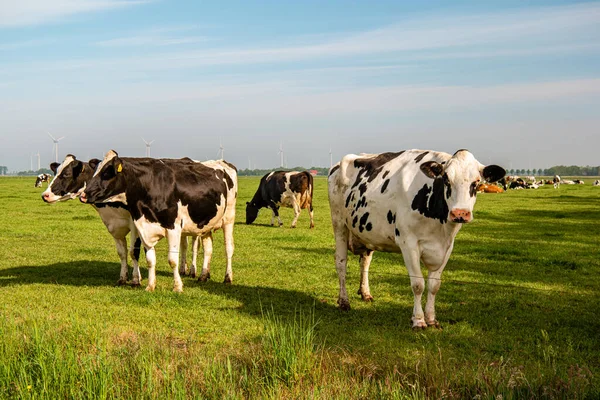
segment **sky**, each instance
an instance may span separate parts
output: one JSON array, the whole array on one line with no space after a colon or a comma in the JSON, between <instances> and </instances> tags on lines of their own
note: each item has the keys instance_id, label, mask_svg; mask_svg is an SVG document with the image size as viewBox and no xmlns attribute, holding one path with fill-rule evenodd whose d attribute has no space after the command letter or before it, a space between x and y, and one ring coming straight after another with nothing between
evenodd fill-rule
<instances>
[{"instance_id":1,"label":"sky","mask_svg":"<svg viewBox=\"0 0 600 400\"><path fill-rule=\"evenodd\" d=\"M55 159L51 136L64 138L59 143L59 161L69 152L82 160L101 157L112 148L122 156L143 157L147 148L142 140L154 141L150 150L153 157L217 159L222 145L225 158L240 169L280 167L279 147L283 148L286 167L328 166L348 153L375 153L413 148L452 152L466 147L483 163L513 168L546 168L556 165L600 165L600 2L528 1L379 1L322 0L284 1L36 0L0 0L0 164L13 171L37 169L37 152L43 168Z\"/></svg>"}]
</instances>

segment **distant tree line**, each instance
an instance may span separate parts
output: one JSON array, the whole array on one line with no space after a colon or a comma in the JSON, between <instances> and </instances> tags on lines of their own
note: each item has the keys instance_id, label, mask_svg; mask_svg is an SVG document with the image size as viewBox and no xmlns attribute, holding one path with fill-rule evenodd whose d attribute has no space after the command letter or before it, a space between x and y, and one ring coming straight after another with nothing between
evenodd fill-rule
<instances>
[{"instance_id":1,"label":"distant tree line","mask_svg":"<svg viewBox=\"0 0 600 400\"><path fill-rule=\"evenodd\" d=\"M238 176L263 176L266 174L276 170L281 171L293 171L316 170L318 175L322 175L327 176L329 168L321 167L313 167L309 168L299 167L292 168L283 168L261 169L246 169L238 170Z\"/></svg>"},{"instance_id":2,"label":"distant tree line","mask_svg":"<svg viewBox=\"0 0 600 400\"><path fill-rule=\"evenodd\" d=\"M558 175L571 176L600 176L600 166L576 166L555 166L545 169L513 169L507 170L507 173L511 175L546 176Z\"/></svg>"}]
</instances>

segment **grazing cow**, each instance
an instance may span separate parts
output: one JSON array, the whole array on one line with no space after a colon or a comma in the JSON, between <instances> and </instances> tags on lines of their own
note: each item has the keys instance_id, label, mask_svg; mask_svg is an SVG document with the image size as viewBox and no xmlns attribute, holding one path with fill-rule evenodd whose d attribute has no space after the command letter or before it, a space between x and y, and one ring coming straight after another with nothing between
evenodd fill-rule
<instances>
[{"instance_id":1,"label":"grazing cow","mask_svg":"<svg viewBox=\"0 0 600 400\"><path fill-rule=\"evenodd\" d=\"M579 179L576 179L572 181L576 184L584 184L584 181Z\"/></svg>"},{"instance_id":2,"label":"grazing cow","mask_svg":"<svg viewBox=\"0 0 600 400\"><path fill-rule=\"evenodd\" d=\"M190 160L162 160L146 158L122 158L111 149L99 165L81 196L81 201L95 203L109 201L121 201L128 205L136 227L145 249L148 266L148 284L145 290L154 291L156 283L156 263L155 246L162 237L167 237L169 249L168 259L173 271L175 292L182 292L183 286L178 265L179 261L180 241L182 235L200 236L205 247L205 261L207 252L212 253L212 232L222 227L224 233L227 262L225 282L232 282L232 270L231 263L234 249L233 236L237 190L237 169L229 163L220 162L219 166L212 166ZM206 272L203 267L202 278Z\"/></svg>"},{"instance_id":3,"label":"grazing cow","mask_svg":"<svg viewBox=\"0 0 600 400\"><path fill-rule=\"evenodd\" d=\"M307 171L300 172L294 171L289 172L283 171L274 171L262 177L258 188L254 196L250 202L247 202L246 213L246 224L250 224L254 222L257 217L260 208L266 207L272 209L272 214L271 225L274 225L274 218L277 217L280 227L283 223L278 212L280 206L291 207L294 209L294 218L290 227L295 228L301 209L308 208L310 217L310 228L314 228L314 219L312 202L313 194L313 176Z\"/></svg>"},{"instance_id":4,"label":"grazing cow","mask_svg":"<svg viewBox=\"0 0 600 400\"><path fill-rule=\"evenodd\" d=\"M52 175L45 173L38 175L36 178L35 186L33 187L42 187L42 183L46 182L44 183L50 184L50 183L52 179Z\"/></svg>"},{"instance_id":5,"label":"grazing cow","mask_svg":"<svg viewBox=\"0 0 600 400\"><path fill-rule=\"evenodd\" d=\"M133 270L132 285L140 285L141 277L138 263L141 243L127 207L123 202L112 202L110 203L91 203L114 240L121 263L121 270L118 284L122 285L127 282L128 275L127 252L127 234L131 232L129 253L131 257ZM42 194L42 199L48 203L61 202L79 197L85 188L87 183L91 178L100 160L93 159L86 163L78 160L74 155L68 154L62 164L52 163L50 167L56 176Z\"/></svg>"},{"instance_id":6,"label":"grazing cow","mask_svg":"<svg viewBox=\"0 0 600 400\"><path fill-rule=\"evenodd\" d=\"M600 180L595 180L593 184L593 186L600 186Z\"/></svg>"},{"instance_id":7,"label":"grazing cow","mask_svg":"<svg viewBox=\"0 0 600 400\"><path fill-rule=\"evenodd\" d=\"M556 189L560 187L561 180L560 176L556 175L554 175L553 180L554 189Z\"/></svg>"},{"instance_id":8,"label":"grazing cow","mask_svg":"<svg viewBox=\"0 0 600 400\"><path fill-rule=\"evenodd\" d=\"M463 224L472 221L477 187L481 180L493 183L505 175L505 169L495 165L483 166L466 150L459 150L453 155L441 152L417 150L409 150L395 153L347 155L329 171L328 192L336 244L335 259L340 285L338 304L343 311L350 308L345 280L348 249L360 256L361 278L359 293L366 302L372 300L369 287L368 272L374 250L402 253L410 278L414 299L412 327L418 329L434 326L439 327L435 312L435 296L440 287L442 272L452 251L455 237ZM425 313L420 302L425 288L425 283L421 270L421 261L428 269L428 292Z\"/></svg>"}]
</instances>

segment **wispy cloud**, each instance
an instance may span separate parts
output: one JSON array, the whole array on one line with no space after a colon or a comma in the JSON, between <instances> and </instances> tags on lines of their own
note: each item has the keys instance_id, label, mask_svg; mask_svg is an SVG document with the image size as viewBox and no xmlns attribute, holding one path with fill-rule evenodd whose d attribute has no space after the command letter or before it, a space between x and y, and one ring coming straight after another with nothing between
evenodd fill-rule
<instances>
[{"instance_id":1,"label":"wispy cloud","mask_svg":"<svg viewBox=\"0 0 600 400\"><path fill-rule=\"evenodd\" d=\"M168 46L190 44L209 41L209 39L204 36L193 36L173 37L154 35L139 35L135 36L123 37L95 42L95 44L102 47L122 47L145 46Z\"/></svg>"},{"instance_id":2,"label":"wispy cloud","mask_svg":"<svg viewBox=\"0 0 600 400\"><path fill-rule=\"evenodd\" d=\"M5 27L13 27L35 25L52 22L77 14L109 10L132 6L149 2L149 0L39 0L21 0L17 1L7 0L2 0L0 3L0 28Z\"/></svg>"}]
</instances>

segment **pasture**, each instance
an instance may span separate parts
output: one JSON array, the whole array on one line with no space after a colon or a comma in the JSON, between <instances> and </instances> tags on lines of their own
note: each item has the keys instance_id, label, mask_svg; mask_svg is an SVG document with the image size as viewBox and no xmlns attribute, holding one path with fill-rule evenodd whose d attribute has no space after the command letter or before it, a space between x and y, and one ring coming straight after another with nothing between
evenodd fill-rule
<instances>
[{"instance_id":1,"label":"pasture","mask_svg":"<svg viewBox=\"0 0 600 400\"><path fill-rule=\"evenodd\" d=\"M413 332L410 327L413 297L401 255L376 252L369 272L373 303L363 303L358 295L351 298L352 311L337 310L338 281L333 256L334 247L325 177L315 178L315 229L309 231L309 215L303 210L296 229L290 229L292 209L282 209L283 228L269 226L271 211L262 209L254 225L245 226L245 205L258 186L259 177L239 177L232 285L224 285L225 262L222 232L216 232L210 282L200 283L186 276L183 294L172 293L173 277L167 262L165 240L157 247L157 289L152 294L143 290L148 273L142 260L142 287L117 286L119 264L113 241L93 209L76 201L47 205L39 197L44 188L33 188L34 178L0 178L0 314L0 398L497 398L600 398L600 260L600 188L591 186L592 178L579 185L478 195L474 221L459 232L436 302L437 317L444 329ZM358 258L350 257L347 280L349 292L355 293L359 283Z\"/></svg>"}]
</instances>

